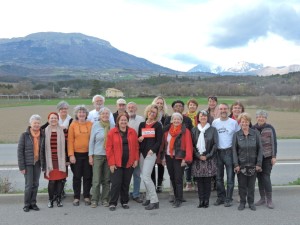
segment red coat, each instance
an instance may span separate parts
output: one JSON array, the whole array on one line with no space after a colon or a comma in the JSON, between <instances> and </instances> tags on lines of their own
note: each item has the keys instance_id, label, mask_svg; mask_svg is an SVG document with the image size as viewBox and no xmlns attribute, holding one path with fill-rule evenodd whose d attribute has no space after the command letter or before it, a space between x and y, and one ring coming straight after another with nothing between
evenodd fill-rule
<instances>
[{"instance_id":1,"label":"red coat","mask_svg":"<svg viewBox=\"0 0 300 225\"><path fill-rule=\"evenodd\" d=\"M175 158L178 159L183 159L187 162L190 163L192 162L193 154L193 146L192 142L191 133L185 126L186 125L182 125L182 129L179 135L176 137L174 145L175 154ZM160 157L161 161L165 156L167 152L167 147L168 145L167 138L170 126L168 126L164 128L164 132L163 137L161 148ZM183 151L185 152L185 157L176 156L176 152L180 153L178 152Z\"/></svg>"},{"instance_id":2,"label":"red coat","mask_svg":"<svg viewBox=\"0 0 300 225\"><path fill-rule=\"evenodd\" d=\"M117 127L115 127L109 131L107 138L106 147L106 154L108 162L108 165L111 166L115 165L117 167L121 167L122 163L122 156L123 152L122 147L122 138ZM126 168L128 168L133 165L134 161L140 160L139 159L139 149L138 138L135 130L131 128L128 127L127 137L128 139L129 154L129 158L127 163Z\"/></svg>"}]
</instances>

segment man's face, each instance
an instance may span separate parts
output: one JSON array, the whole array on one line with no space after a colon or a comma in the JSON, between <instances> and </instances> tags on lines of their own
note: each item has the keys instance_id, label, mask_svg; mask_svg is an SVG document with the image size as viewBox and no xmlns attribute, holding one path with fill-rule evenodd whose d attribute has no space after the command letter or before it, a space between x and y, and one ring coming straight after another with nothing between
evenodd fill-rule
<instances>
[{"instance_id":1,"label":"man's face","mask_svg":"<svg viewBox=\"0 0 300 225\"><path fill-rule=\"evenodd\" d=\"M223 104L220 104L219 108L220 112L220 116L221 118L226 119L228 116L228 106Z\"/></svg>"},{"instance_id":2,"label":"man's face","mask_svg":"<svg viewBox=\"0 0 300 225\"><path fill-rule=\"evenodd\" d=\"M93 104L96 109L99 109L103 106L104 102L102 98L100 97L96 97Z\"/></svg>"},{"instance_id":3,"label":"man's face","mask_svg":"<svg viewBox=\"0 0 300 225\"><path fill-rule=\"evenodd\" d=\"M126 104L117 104L117 111L120 112L125 112L126 108Z\"/></svg>"},{"instance_id":4,"label":"man's face","mask_svg":"<svg viewBox=\"0 0 300 225\"><path fill-rule=\"evenodd\" d=\"M181 114L182 114L184 110L184 106L180 103L176 103L173 107L173 111L176 112L180 113Z\"/></svg>"},{"instance_id":5,"label":"man's face","mask_svg":"<svg viewBox=\"0 0 300 225\"><path fill-rule=\"evenodd\" d=\"M137 109L136 105L132 104L128 104L127 107L127 111L129 115L135 115L137 110Z\"/></svg>"}]
</instances>

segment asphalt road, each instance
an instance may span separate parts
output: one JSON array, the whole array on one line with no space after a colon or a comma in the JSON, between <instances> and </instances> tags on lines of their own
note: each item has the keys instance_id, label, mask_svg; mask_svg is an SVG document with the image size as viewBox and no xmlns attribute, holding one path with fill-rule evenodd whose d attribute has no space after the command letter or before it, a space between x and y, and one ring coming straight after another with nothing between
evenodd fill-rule
<instances>
[{"instance_id":1,"label":"asphalt road","mask_svg":"<svg viewBox=\"0 0 300 225\"><path fill-rule=\"evenodd\" d=\"M264 206L257 207L257 211L251 211L248 207L243 211L237 211L238 203L235 201L232 207L226 208L223 205L214 207L213 203L216 199L216 192L212 192L210 208L204 209L197 209L198 201L196 193L184 193L186 201L180 208L174 209L167 200L168 196L167 193L159 194L160 206L158 210L147 211L139 204L132 201L129 202L130 209L126 210L118 206L115 212L111 212L106 208L101 206L94 209L84 205L82 201L79 207L72 206L72 199L69 195L64 201L64 206L58 209L55 205L53 209L47 209L47 195L38 194L38 204L41 209L39 212L31 211L25 214L22 210L23 204L23 199L22 195L14 196L0 195L0 225L21 225L26 224L35 225L39 224L46 225L59 225L90 224L105 225L109 224L136 225L188 225L193 224L210 225L255 225L259 224L268 225L299 225L300 218L299 205L300 187L287 187L283 188L279 187L273 189L273 196L275 209L271 210ZM256 192L256 200L259 194ZM236 199L236 191L234 197Z\"/></svg>"}]
</instances>

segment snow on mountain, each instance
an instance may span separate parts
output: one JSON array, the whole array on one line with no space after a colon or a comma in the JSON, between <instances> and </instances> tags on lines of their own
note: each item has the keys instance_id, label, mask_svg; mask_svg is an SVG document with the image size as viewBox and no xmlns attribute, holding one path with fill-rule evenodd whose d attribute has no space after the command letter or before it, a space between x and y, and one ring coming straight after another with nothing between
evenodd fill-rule
<instances>
[{"instance_id":1,"label":"snow on mountain","mask_svg":"<svg viewBox=\"0 0 300 225\"><path fill-rule=\"evenodd\" d=\"M250 72L261 69L263 68L263 64L259 64L251 63L243 61L240 61L235 65L226 69L222 72L226 72L241 73L245 73Z\"/></svg>"}]
</instances>

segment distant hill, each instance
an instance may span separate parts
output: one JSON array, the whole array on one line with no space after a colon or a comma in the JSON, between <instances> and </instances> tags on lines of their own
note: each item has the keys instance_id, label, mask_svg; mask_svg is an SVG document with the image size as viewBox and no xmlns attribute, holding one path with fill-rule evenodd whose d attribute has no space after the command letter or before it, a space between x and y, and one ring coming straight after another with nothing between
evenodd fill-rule
<instances>
[{"instance_id":1,"label":"distant hill","mask_svg":"<svg viewBox=\"0 0 300 225\"><path fill-rule=\"evenodd\" d=\"M0 73L18 75L30 75L33 71L40 70L44 71L50 68L83 69L99 70L114 69L126 69L157 72L168 73L174 73L175 71L165 67L152 63L148 60L131 55L115 48L107 41L77 33L67 33L45 32L29 34L28 36L24 37L8 39L0 39Z\"/></svg>"}]
</instances>

